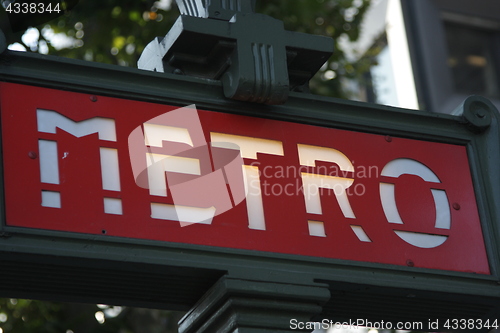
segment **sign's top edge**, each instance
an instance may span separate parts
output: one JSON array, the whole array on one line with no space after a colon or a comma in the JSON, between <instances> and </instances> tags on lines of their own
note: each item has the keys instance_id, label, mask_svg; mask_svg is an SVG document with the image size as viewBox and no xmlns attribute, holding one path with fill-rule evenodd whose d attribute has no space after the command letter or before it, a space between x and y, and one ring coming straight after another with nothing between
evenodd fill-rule
<instances>
[{"instance_id":1,"label":"sign's top edge","mask_svg":"<svg viewBox=\"0 0 500 333\"><path fill-rule=\"evenodd\" d=\"M103 86L102 78L106 77L106 81L111 81L115 77L122 81L126 76L130 76L131 83L140 78L144 80L150 80L152 85L157 85L159 80L164 82L169 81L179 83L181 82L209 87L221 87L221 81L180 75L147 71L135 68L87 61L56 56L7 50L0 57L0 80L17 83L23 83L48 87L52 87L58 84L74 84L74 88L81 90L84 85L90 89ZM456 119L456 116L444 114L371 103L299 92L290 92L290 99L307 102L311 101L380 111L394 112L448 119ZM92 84L87 85L84 81L78 81L79 77L86 74ZM239 104L254 104L248 103L236 102L224 99L225 104L229 103ZM66 86L66 89L72 90L73 86ZM63 74L55 76L54 72ZM86 68L83 74L81 69ZM41 62L44 66L38 66ZM105 91L100 91L105 95Z\"/></svg>"}]
</instances>

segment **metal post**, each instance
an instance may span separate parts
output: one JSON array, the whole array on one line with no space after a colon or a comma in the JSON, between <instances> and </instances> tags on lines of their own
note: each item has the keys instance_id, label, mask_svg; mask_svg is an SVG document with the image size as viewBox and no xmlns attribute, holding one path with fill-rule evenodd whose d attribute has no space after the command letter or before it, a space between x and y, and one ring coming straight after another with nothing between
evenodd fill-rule
<instances>
[{"instance_id":1,"label":"metal post","mask_svg":"<svg viewBox=\"0 0 500 333\"><path fill-rule=\"evenodd\" d=\"M321 313L323 304L331 297L327 286L318 284L304 285L265 282L237 279L223 276L204 296L179 322L179 333L222 333L227 332L250 333L281 332L311 332L310 326L312 317Z\"/></svg>"}]
</instances>

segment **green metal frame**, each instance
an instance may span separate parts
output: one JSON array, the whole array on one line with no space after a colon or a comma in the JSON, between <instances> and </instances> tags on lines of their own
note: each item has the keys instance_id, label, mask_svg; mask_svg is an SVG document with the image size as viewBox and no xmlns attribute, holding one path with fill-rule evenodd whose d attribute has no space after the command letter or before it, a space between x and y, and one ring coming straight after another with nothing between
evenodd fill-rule
<instances>
[{"instance_id":1,"label":"green metal frame","mask_svg":"<svg viewBox=\"0 0 500 333\"><path fill-rule=\"evenodd\" d=\"M445 308L454 309L456 316L472 313L482 318L499 318L500 312L500 156L500 114L488 101L475 97L464 102L462 117L408 110L292 92L286 104L279 106L261 105L226 99L219 81L146 71L35 54L7 51L0 55L0 81L11 82L120 98L182 106L195 103L200 109L210 110L386 135L462 145L467 147L481 221L492 274L488 276L446 271L310 257L154 241L115 238L103 235L87 235L10 227L6 226L3 212L0 237L0 296L118 304L187 310L221 277L309 287L318 285L327 286L333 296L323 307L323 312L315 318L355 318L361 302L377 302L376 313L366 315L375 318L410 319L419 317L411 311L441 311L441 318L454 315Z\"/></svg>"}]
</instances>

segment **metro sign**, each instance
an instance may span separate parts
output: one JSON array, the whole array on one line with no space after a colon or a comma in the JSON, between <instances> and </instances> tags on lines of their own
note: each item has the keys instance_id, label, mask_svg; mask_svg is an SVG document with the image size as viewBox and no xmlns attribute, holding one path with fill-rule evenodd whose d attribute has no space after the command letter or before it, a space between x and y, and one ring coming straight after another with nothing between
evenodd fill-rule
<instances>
[{"instance_id":1,"label":"metro sign","mask_svg":"<svg viewBox=\"0 0 500 333\"><path fill-rule=\"evenodd\" d=\"M0 85L6 216L6 226L101 235L150 240L246 250L486 274L490 273L465 146L393 137L217 112L90 95L8 83Z\"/></svg>"}]
</instances>

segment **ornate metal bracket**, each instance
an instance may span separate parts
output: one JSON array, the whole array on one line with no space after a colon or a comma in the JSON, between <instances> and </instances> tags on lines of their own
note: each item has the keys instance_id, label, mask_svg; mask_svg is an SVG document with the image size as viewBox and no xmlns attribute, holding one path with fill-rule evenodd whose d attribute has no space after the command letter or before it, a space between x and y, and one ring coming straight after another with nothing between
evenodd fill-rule
<instances>
[{"instance_id":1,"label":"ornate metal bracket","mask_svg":"<svg viewBox=\"0 0 500 333\"><path fill-rule=\"evenodd\" d=\"M164 38L158 37L147 45L138 62L138 68L160 72L177 73L209 79L221 80L226 98L268 104L283 104L287 99L290 90L302 91L308 88L309 81L312 77L327 60L333 51L333 39L326 37L286 31L281 21L262 14L255 13L255 0L176 0L182 14Z\"/></svg>"},{"instance_id":2,"label":"ornate metal bracket","mask_svg":"<svg viewBox=\"0 0 500 333\"><path fill-rule=\"evenodd\" d=\"M494 105L487 99L483 97L473 95L475 96L470 96L452 113L457 115L461 115L463 122L465 123L469 130L475 133L481 133L487 130L491 126L493 119L492 115L496 109Z\"/></svg>"},{"instance_id":3,"label":"ornate metal bracket","mask_svg":"<svg viewBox=\"0 0 500 333\"><path fill-rule=\"evenodd\" d=\"M247 13L255 13L255 8L256 0L176 0L177 4L182 15L186 15L204 18L211 18L229 21L234 16L236 12Z\"/></svg>"}]
</instances>

